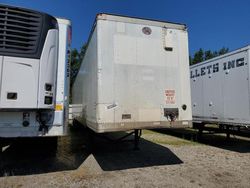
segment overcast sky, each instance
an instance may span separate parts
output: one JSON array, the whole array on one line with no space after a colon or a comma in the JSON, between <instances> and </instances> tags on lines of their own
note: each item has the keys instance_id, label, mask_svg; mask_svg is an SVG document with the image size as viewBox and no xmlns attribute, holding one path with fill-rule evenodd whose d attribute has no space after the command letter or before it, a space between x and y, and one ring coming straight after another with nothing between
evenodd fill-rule
<instances>
[{"instance_id":1,"label":"overcast sky","mask_svg":"<svg viewBox=\"0 0 250 188\"><path fill-rule=\"evenodd\" d=\"M79 49L87 39L96 14L104 12L117 14L163 20L173 22L184 23L188 26L189 36L189 45L190 53L192 54L200 48L206 49L217 50L224 46L229 48L231 50L239 48L250 44L250 0L208 0L206 1L198 0L119 0L0 0L1 3L25 7L45 12L55 16L69 18L73 24L73 40L72 47Z\"/></svg>"}]
</instances>

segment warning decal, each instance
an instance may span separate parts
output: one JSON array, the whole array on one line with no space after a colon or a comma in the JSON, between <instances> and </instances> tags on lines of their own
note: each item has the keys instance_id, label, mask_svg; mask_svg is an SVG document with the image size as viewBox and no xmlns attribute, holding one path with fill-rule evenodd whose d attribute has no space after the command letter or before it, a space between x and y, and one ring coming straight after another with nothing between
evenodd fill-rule
<instances>
[{"instance_id":1,"label":"warning decal","mask_svg":"<svg viewBox=\"0 0 250 188\"><path fill-rule=\"evenodd\" d=\"M171 89L167 90L165 90L166 104L175 104L175 90Z\"/></svg>"}]
</instances>

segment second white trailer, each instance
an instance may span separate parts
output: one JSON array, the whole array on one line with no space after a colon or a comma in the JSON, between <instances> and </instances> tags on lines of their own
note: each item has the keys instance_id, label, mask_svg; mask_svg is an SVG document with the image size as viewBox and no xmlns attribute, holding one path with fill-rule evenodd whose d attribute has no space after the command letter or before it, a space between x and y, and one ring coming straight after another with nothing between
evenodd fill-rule
<instances>
[{"instance_id":1,"label":"second white trailer","mask_svg":"<svg viewBox=\"0 0 250 188\"><path fill-rule=\"evenodd\" d=\"M97 133L129 130L136 129L143 129L169 127L187 127L191 125L191 103L188 58L188 36L186 26L182 24L177 24L165 22L105 14L98 14L91 35L89 39L85 56L73 87L73 104L80 110L76 115L72 114L74 119L86 125Z\"/></svg>"},{"instance_id":2,"label":"second white trailer","mask_svg":"<svg viewBox=\"0 0 250 188\"><path fill-rule=\"evenodd\" d=\"M193 120L194 122L203 124L208 123L212 123L236 126L250 126L250 84L249 80L250 70L249 62L250 56L250 45L218 57L190 66L191 86L192 100Z\"/></svg>"}]
</instances>

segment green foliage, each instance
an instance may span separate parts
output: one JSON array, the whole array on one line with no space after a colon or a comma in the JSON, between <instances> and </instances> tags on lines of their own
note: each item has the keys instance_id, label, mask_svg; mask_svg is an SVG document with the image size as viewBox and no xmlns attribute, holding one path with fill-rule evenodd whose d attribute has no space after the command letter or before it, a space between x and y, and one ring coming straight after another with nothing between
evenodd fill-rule
<instances>
[{"instance_id":1,"label":"green foliage","mask_svg":"<svg viewBox=\"0 0 250 188\"><path fill-rule=\"evenodd\" d=\"M71 52L71 61L70 78L70 96L69 100L71 104L72 102L72 87L73 85L80 68L81 64L85 54L87 45L85 44L83 44L83 45L79 51L76 49L72 49Z\"/></svg>"},{"instance_id":2,"label":"green foliage","mask_svg":"<svg viewBox=\"0 0 250 188\"><path fill-rule=\"evenodd\" d=\"M207 50L206 52L205 50L205 55L204 59L206 60L210 59L214 57L213 52L212 54L211 50Z\"/></svg>"},{"instance_id":3,"label":"green foliage","mask_svg":"<svg viewBox=\"0 0 250 188\"><path fill-rule=\"evenodd\" d=\"M213 53L213 57L217 57L219 55L217 51L214 51Z\"/></svg>"},{"instance_id":4,"label":"green foliage","mask_svg":"<svg viewBox=\"0 0 250 188\"><path fill-rule=\"evenodd\" d=\"M222 55L229 52L229 48L226 48L224 47L220 49L218 53L220 54L218 55Z\"/></svg>"},{"instance_id":5,"label":"green foliage","mask_svg":"<svg viewBox=\"0 0 250 188\"><path fill-rule=\"evenodd\" d=\"M202 62L203 61L208 60L215 57L222 55L229 52L229 48L226 48L224 47L219 50L217 51L206 50L205 52L201 47L197 52L195 52L193 57L189 56L189 59L190 65Z\"/></svg>"},{"instance_id":6,"label":"green foliage","mask_svg":"<svg viewBox=\"0 0 250 188\"><path fill-rule=\"evenodd\" d=\"M197 51L194 55L192 62L192 64L199 63L197 62L202 62L204 59L204 53L202 48L200 48L199 51Z\"/></svg>"},{"instance_id":7,"label":"green foliage","mask_svg":"<svg viewBox=\"0 0 250 188\"><path fill-rule=\"evenodd\" d=\"M71 86L72 86L78 73L83 59L85 54L86 48L86 44L84 44L81 48L79 52L77 49L73 49L71 52L71 75L70 73L71 77Z\"/></svg>"}]
</instances>

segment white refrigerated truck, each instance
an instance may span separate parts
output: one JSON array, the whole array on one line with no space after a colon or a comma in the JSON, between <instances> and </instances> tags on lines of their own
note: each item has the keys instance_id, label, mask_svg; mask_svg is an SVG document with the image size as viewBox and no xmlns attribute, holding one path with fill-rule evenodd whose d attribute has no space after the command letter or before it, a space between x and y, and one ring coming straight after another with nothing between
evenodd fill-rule
<instances>
[{"instance_id":1,"label":"white refrigerated truck","mask_svg":"<svg viewBox=\"0 0 250 188\"><path fill-rule=\"evenodd\" d=\"M250 70L249 62L250 56L250 46L247 46L218 57L190 66L190 73L192 100L193 120L194 124L200 128L206 124L218 124L222 128L232 128L246 126L250 126L250 84L249 80Z\"/></svg>"},{"instance_id":2,"label":"white refrigerated truck","mask_svg":"<svg viewBox=\"0 0 250 188\"><path fill-rule=\"evenodd\" d=\"M6 5L0 5L0 138L27 137L52 136L61 136L66 134L66 128L68 120L69 73L70 59L71 27L70 21L65 19L55 18L47 14L23 8Z\"/></svg>"},{"instance_id":3,"label":"white refrigerated truck","mask_svg":"<svg viewBox=\"0 0 250 188\"><path fill-rule=\"evenodd\" d=\"M106 14L98 14L95 21L91 34L89 38L85 55L75 82L73 86L73 107L79 110L72 110L77 113L73 114L74 120L83 124L98 133L132 130L174 127L187 127L191 125L191 100L189 76L188 55L188 35L186 26L182 24L178 24L160 21Z\"/></svg>"}]
</instances>

